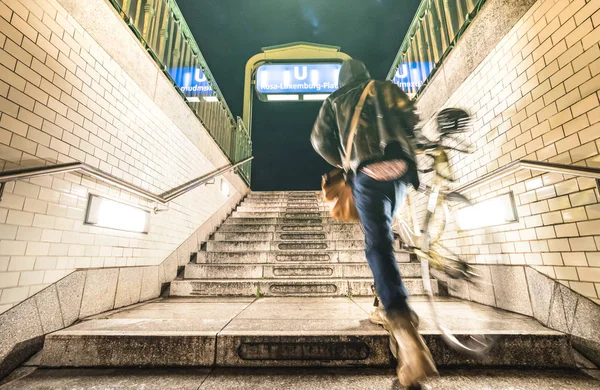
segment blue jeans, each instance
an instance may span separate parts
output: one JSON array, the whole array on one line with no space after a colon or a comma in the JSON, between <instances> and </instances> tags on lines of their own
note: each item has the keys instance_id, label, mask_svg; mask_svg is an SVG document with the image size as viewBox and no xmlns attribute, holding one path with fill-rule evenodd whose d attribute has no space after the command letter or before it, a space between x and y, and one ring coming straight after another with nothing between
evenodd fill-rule
<instances>
[{"instance_id":1,"label":"blue jeans","mask_svg":"<svg viewBox=\"0 0 600 390\"><path fill-rule=\"evenodd\" d=\"M378 181L359 171L352 184L353 194L361 223L365 234L366 257L373 274L376 288L381 303L388 314L395 313L405 314L409 309L407 302L408 292L402 280L395 255L392 222L398 208L402 206L406 195L406 185L402 180L384 181Z\"/></svg>"}]
</instances>

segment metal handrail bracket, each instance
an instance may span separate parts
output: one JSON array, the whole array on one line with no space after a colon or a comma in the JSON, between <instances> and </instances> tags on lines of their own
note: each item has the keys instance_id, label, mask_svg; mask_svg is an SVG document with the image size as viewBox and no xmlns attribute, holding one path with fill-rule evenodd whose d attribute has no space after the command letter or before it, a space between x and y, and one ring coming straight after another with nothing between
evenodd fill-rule
<instances>
[{"instance_id":1,"label":"metal handrail bracket","mask_svg":"<svg viewBox=\"0 0 600 390\"><path fill-rule=\"evenodd\" d=\"M461 186L454 190L460 193L470 192L486 184L491 181L500 179L521 169L527 169L535 171L540 171L584 177L600 180L600 169L591 167L577 166L563 164L544 162L529 160L518 160L487 174L471 182Z\"/></svg>"},{"instance_id":2,"label":"metal handrail bracket","mask_svg":"<svg viewBox=\"0 0 600 390\"><path fill-rule=\"evenodd\" d=\"M237 170L241 166L251 161L254 157L252 156L235 164L231 164L199 177L184 184L161 194L155 194L125 181L117 177L82 162L76 162L37 167L5 171L0 173L0 201L1 201L6 182L21 179L26 179L40 176L78 171L139 196L161 204L165 204L199 186L206 184L215 177L233 170Z\"/></svg>"}]
</instances>

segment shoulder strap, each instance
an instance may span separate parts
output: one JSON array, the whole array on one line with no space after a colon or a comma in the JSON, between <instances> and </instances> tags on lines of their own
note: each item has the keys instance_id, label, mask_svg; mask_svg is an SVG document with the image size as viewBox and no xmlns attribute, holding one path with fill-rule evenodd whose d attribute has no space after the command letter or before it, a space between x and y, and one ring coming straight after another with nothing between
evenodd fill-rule
<instances>
[{"instance_id":1,"label":"shoulder strap","mask_svg":"<svg viewBox=\"0 0 600 390\"><path fill-rule=\"evenodd\" d=\"M374 82L372 79L367 85L362 93L362 94L356 107L351 121L349 134L346 147L346 153L344 165L344 169L347 170L349 169L352 150L352 146L353 142L356 132L359 118L361 113L368 94L370 89Z\"/></svg>"}]
</instances>

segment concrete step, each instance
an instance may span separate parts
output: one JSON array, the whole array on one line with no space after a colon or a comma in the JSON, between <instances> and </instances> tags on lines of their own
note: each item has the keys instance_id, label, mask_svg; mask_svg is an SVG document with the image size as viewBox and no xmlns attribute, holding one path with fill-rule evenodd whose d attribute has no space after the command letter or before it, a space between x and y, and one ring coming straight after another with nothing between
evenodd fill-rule
<instances>
[{"instance_id":1,"label":"concrete step","mask_svg":"<svg viewBox=\"0 0 600 390\"><path fill-rule=\"evenodd\" d=\"M248 196L257 195L286 195L295 196L312 195L319 194L322 192L319 190L301 190L297 191L253 191L247 195L250 195Z\"/></svg>"},{"instance_id":2,"label":"concrete step","mask_svg":"<svg viewBox=\"0 0 600 390\"><path fill-rule=\"evenodd\" d=\"M324 199L321 197L312 197L298 197L294 198L286 197L249 197L244 199L244 203L274 203L297 204L320 203L324 202Z\"/></svg>"},{"instance_id":3,"label":"concrete step","mask_svg":"<svg viewBox=\"0 0 600 390\"><path fill-rule=\"evenodd\" d=\"M247 195L247 197L275 197L279 196L288 197L297 197L316 196L320 196L322 192L320 191L303 191L299 192L293 191L274 191L272 192L252 192Z\"/></svg>"},{"instance_id":4,"label":"concrete step","mask_svg":"<svg viewBox=\"0 0 600 390\"><path fill-rule=\"evenodd\" d=\"M287 225L322 225L338 223L329 217L306 218L306 217L298 218L300 217L271 217L267 218L261 217L229 217L224 222L224 224L264 224ZM345 223L349 225L357 225L354 223Z\"/></svg>"},{"instance_id":5,"label":"concrete step","mask_svg":"<svg viewBox=\"0 0 600 390\"><path fill-rule=\"evenodd\" d=\"M66 329L47 335L39 360L40 367L182 367L205 366L254 367L352 367L393 367L395 363L388 346L388 333L382 328L371 324L366 316L372 305L372 298L284 298L172 298L153 301L92 317ZM437 304L440 315L451 330L460 331L462 337L485 334L501 334L498 344L486 357L475 359L452 350L442 340L426 304L415 297L411 305L421 318L420 329L438 366L486 367L488 376L490 368L499 366L551 368L574 368L575 364L567 336L544 327L534 319L472 303L441 299ZM508 382L497 383L498 386L471 387L470 383L463 388L507 388ZM571 383L560 388L582 388ZM537 381L530 388L540 388ZM233 388L228 385L214 388ZM509 388L522 388L517 384Z\"/></svg>"},{"instance_id":6,"label":"concrete step","mask_svg":"<svg viewBox=\"0 0 600 390\"><path fill-rule=\"evenodd\" d=\"M255 202L257 201L251 202L247 201L240 203L238 207L282 207L287 208L298 209L314 207L329 207L325 203L318 201L310 200L312 201L308 201L296 202L298 201L290 202Z\"/></svg>"},{"instance_id":7,"label":"concrete step","mask_svg":"<svg viewBox=\"0 0 600 390\"><path fill-rule=\"evenodd\" d=\"M247 199L243 201L240 205L247 206L272 206L270 205L279 206L299 206L297 207L306 206L313 206L317 205L321 206L325 206L326 204L323 199L317 198L288 199L284 198L276 198L272 199Z\"/></svg>"},{"instance_id":8,"label":"concrete step","mask_svg":"<svg viewBox=\"0 0 600 390\"><path fill-rule=\"evenodd\" d=\"M251 297L255 296L274 297L290 296L303 297L374 296L372 288L374 281L370 278L353 278L301 279L297 278L291 279L268 279L251 278L247 279L215 279L211 280L189 279L179 279L171 282L169 290L169 296L176 297L188 297L192 296L211 297ZM407 278L402 279L411 295L425 295L421 278ZM437 281L432 279L432 287L437 295Z\"/></svg>"},{"instance_id":9,"label":"concrete step","mask_svg":"<svg viewBox=\"0 0 600 390\"><path fill-rule=\"evenodd\" d=\"M326 218L330 216L329 211L307 212L270 211L246 212L234 211L229 218Z\"/></svg>"},{"instance_id":10,"label":"concrete step","mask_svg":"<svg viewBox=\"0 0 600 390\"><path fill-rule=\"evenodd\" d=\"M305 212L328 211L331 209L328 205L316 203L286 204L260 204L241 204L237 207L236 211L254 212L258 212L262 211L266 212L271 211L275 211L284 212L288 211L295 212Z\"/></svg>"},{"instance_id":11,"label":"concrete step","mask_svg":"<svg viewBox=\"0 0 600 390\"><path fill-rule=\"evenodd\" d=\"M310 232L287 232L262 232L258 233L248 232L218 232L214 234L212 240L217 241L274 241L307 241L324 240L328 241L353 240L364 240L364 234L361 232L334 232L328 233L316 231Z\"/></svg>"},{"instance_id":12,"label":"concrete step","mask_svg":"<svg viewBox=\"0 0 600 390\"><path fill-rule=\"evenodd\" d=\"M280 251L232 252L211 252L201 251L197 252L196 263L201 264L218 264L222 263L237 264L260 263L279 264L296 263L294 264L309 263L363 263L367 262L364 250L325 251L315 250L306 250L297 252ZM395 251L396 259L399 263L406 263L411 262L411 254L403 251Z\"/></svg>"},{"instance_id":13,"label":"concrete step","mask_svg":"<svg viewBox=\"0 0 600 390\"><path fill-rule=\"evenodd\" d=\"M365 249L365 244L364 240L340 240L336 241L300 240L293 241L273 240L264 240L260 241L208 241L206 244L206 252L229 252L252 251L287 251L291 252L295 251L316 250L328 251L337 250L350 250ZM400 249L399 242L395 242L396 249Z\"/></svg>"},{"instance_id":14,"label":"concrete step","mask_svg":"<svg viewBox=\"0 0 600 390\"><path fill-rule=\"evenodd\" d=\"M329 212L330 208L326 206L320 206L316 205L312 206L307 205L304 207L289 207L285 205L251 205L245 206L241 205L236 208L235 212L254 213L265 213L269 212L290 213L310 213Z\"/></svg>"},{"instance_id":15,"label":"concrete step","mask_svg":"<svg viewBox=\"0 0 600 390\"><path fill-rule=\"evenodd\" d=\"M298 224L245 224L225 223L218 228L217 233L228 233L232 232L247 233L281 232L323 232L327 233L332 232L362 233L361 225L355 224L340 224L334 223L322 225Z\"/></svg>"},{"instance_id":16,"label":"concrete step","mask_svg":"<svg viewBox=\"0 0 600 390\"><path fill-rule=\"evenodd\" d=\"M250 194L244 199L251 202L256 200L261 201L272 201L276 200L281 201L292 201L315 200L319 200L323 199L322 194L307 194L295 195L291 196L286 194Z\"/></svg>"},{"instance_id":17,"label":"concrete step","mask_svg":"<svg viewBox=\"0 0 600 390\"><path fill-rule=\"evenodd\" d=\"M298 263L272 264L268 263L248 264L202 264L190 263L185 266L184 279L253 279L266 278L270 279L301 278L371 278L372 274L368 264L346 263L338 263L326 264L305 262L307 263ZM417 278L421 276L421 267L419 263L399 263L399 268L403 278Z\"/></svg>"},{"instance_id":18,"label":"concrete step","mask_svg":"<svg viewBox=\"0 0 600 390\"><path fill-rule=\"evenodd\" d=\"M48 368L36 370L5 385L2 390L33 390L110 389L172 389L176 383L178 389L211 390L234 389L249 389L253 390L275 388L301 390L333 390L398 389L396 371L390 367L294 368L227 367L207 368L180 367L173 368ZM469 367L465 368L441 367L440 377L432 379L428 384L432 389L440 390L519 389L561 389L598 390L598 380L577 369L497 368L486 367L480 368Z\"/></svg>"}]
</instances>

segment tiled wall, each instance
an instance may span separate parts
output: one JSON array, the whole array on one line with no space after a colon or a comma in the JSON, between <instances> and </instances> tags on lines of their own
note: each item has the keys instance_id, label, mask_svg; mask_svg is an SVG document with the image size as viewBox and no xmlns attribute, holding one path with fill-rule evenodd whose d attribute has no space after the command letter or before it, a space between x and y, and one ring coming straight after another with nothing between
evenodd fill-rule
<instances>
[{"instance_id":1,"label":"tiled wall","mask_svg":"<svg viewBox=\"0 0 600 390\"><path fill-rule=\"evenodd\" d=\"M519 159L527 159L600 168L600 0L538 0L467 78L444 105L466 108L476 117L475 130L465 136L475 150L470 156L451 152L451 163L460 186ZM473 263L528 265L600 304L600 196L594 180L570 176L522 170L468 193L469 198L477 201L513 191L520 218L518 222L485 229L460 231L454 223L444 238L445 243ZM443 82L439 73L428 88ZM433 124L431 120L426 127L426 133L432 134Z\"/></svg>"},{"instance_id":2,"label":"tiled wall","mask_svg":"<svg viewBox=\"0 0 600 390\"><path fill-rule=\"evenodd\" d=\"M571 335L571 345L588 359L593 361L596 365L600 364L600 333L597 328L600 321L600 307L591 301L558 282L526 265L477 265L477 271L482 277L482 283L474 284L450 279L438 274L438 280L446 283L451 294L460 298L497 307L533 317L545 326Z\"/></svg>"},{"instance_id":3,"label":"tiled wall","mask_svg":"<svg viewBox=\"0 0 600 390\"><path fill-rule=\"evenodd\" d=\"M152 192L161 193L229 163L204 129L108 3L103 1L77 2L66 0L0 0L0 170L74 161L82 161ZM98 194L145 208L154 208L150 202L80 174L61 174L8 183L0 207L0 312L4 311L76 269L149 265L158 265L229 200L221 193L219 183L199 188L170 203L169 210L151 216L150 234L134 234L83 225L88 194ZM248 189L236 175L225 176L233 188L229 198L237 198Z\"/></svg>"}]
</instances>

